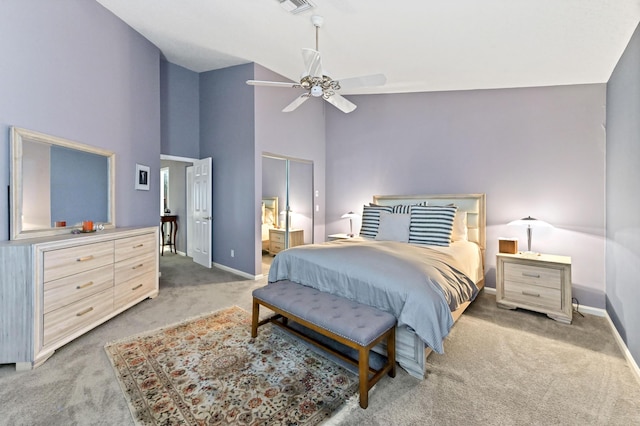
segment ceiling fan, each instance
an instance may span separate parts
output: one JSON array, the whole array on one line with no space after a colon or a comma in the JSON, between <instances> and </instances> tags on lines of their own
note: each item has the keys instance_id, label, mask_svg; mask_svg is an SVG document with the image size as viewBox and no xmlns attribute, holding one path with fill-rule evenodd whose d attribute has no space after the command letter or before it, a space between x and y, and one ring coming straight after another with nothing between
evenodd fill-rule
<instances>
[{"instance_id":1,"label":"ceiling fan","mask_svg":"<svg viewBox=\"0 0 640 426\"><path fill-rule=\"evenodd\" d=\"M325 74L322 68L320 52L318 50L318 31L323 23L323 17L315 15L310 18L316 30L316 49L302 48L302 54L305 70L299 83L292 83L268 81L249 80L245 83L250 85L295 88L301 88L308 91L297 98L281 111L290 113L311 97L321 97L345 113L349 113L356 109L357 106L336 92L342 89L351 89L360 87L380 86L386 84L386 77L382 74L378 74L335 80Z\"/></svg>"}]
</instances>

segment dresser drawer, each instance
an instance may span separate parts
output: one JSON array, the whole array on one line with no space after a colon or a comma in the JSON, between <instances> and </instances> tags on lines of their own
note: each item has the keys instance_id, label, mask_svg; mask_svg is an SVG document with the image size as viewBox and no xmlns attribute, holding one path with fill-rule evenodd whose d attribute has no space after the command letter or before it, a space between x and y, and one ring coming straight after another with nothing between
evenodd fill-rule
<instances>
[{"instance_id":1,"label":"dresser drawer","mask_svg":"<svg viewBox=\"0 0 640 426\"><path fill-rule=\"evenodd\" d=\"M113 287L82 299L76 302L50 312L44 315L43 338L43 346L46 346L68 336L79 329L86 327L108 315L113 311Z\"/></svg>"},{"instance_id":2,"label":"dresser drawer","mask_svg":"<svg viewBox=\"0 0 640 426\"><path fill-rule=\"evenodd\" d=\"M284 243L277 243L271 242L270 245L269 251L274 254L284 250Z\"/></svg>"},{"instance_id":3,"label":"dresser drawer","mask_svg":"<svg viewBox=\"0 0 640 426\"><path fill-rule=\"evenodd\" d=\"M560 287L559 289L536 285L532 285L516 281L504 280L504 300L529 305L547 310L560 310L562 307L562 300Z\"/></svg>"},{"instance_id":4,"label":"dresser drawer","mask_svg":"<svg viewBox=\"0 0 640 426\"><path fill-rule=\"evenodd\" d=\"M156 251L119 262L115 264L115 278L114 276L115 286L125 282L148 274L154 277L157 275L156 266Z\"/></svg>"},{"instance_id":5,"label":"dresser drawer","mask_svg":"<svg viewBox=\"0 0 640 426\"><path fill-rule=\"evenodd\" d=\"M285 241L285 236L284 232L270 232L270 241L273 243L281 243L283 246Z\"/></svg>"},{"instance_id":6,"label":"dresser drawer","mask_svg":"<svg viewBox=\"0 0 640 426\"><path fill-rule=\"evenodd\" d=\"M143 235L115 240L115 262L118 262L143 254L153 253L158 245L155 234L147 234Z\"/></svg>"},{"instance_id":7,"label":"dresser drawer","mask_svg":"<svg viewBox=\"0 0 640 426\"><path fill-rule=\"evenodd\" d=\"M78 246L44 252L44 282L50 281L93 269L113 263L114 255L114 245L112 241L98 243L86 244Z\"/></svg>"},{"instance_id":8,"label":"dresser drawer","mask_svg":"<svg viewBox=\"0 0 640 426\"><path fill-rule=\"evenodd\" d=\"M534 286L542 286L560 290L562 285L562 272L560 269L523 264L513 263L504 263L504 281L517 282Z\"/></svg>"},{"instance_id":9,"label":"dresser drawer","mask_svg":"<svg viewBox=\"0 0 640 426\"><path fill-rule=\"evenodd\" d=\"M114 274L112 265L108 265L102 267L56 280L44 283L44 314L49 312L75 302L83 298L112 287L114 283Z\"/></svg>"},{"instance_id":10,"label":"dresser drawer","mask_svg":"<svg viewBox=\"0 0 640 426\"><path fill-rule=\"evenodd\" d=\"M114 291L114 309L118 309L134 301L143 297L155 288L156 276L152 273L148 273L122 283L115 286Z\"/></svg>"}]
</instances>

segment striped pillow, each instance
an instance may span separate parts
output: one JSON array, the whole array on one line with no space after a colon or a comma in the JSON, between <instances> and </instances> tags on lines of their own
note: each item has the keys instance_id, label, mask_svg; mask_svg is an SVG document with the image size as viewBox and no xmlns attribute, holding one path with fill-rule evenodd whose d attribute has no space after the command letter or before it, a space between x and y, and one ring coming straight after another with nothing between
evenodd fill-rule
<instances>
[{"instance_id":1,"label":"striped pillow","mask_svg":"<svg viewBox=\"0 0 640 426\"><path fill-rule=\"evenodd\" d=\"M393 209L392 213L406 214L410 214L410 209L412 205L413 204L399 204L397 205L393 205L392 207ZM428 201L423 201L414 205L424 206L428 205ZM376 207L380 207L380 205L372 203L369 203L370 206Z\"/></svg>"},{"instance_id":2,"label":"striped pillow","mask_svg":"<svg viewBox=\"0 0 640 426\"><path fill-rule=\"evenodd\" d=\"M361 237L371 238L375 238L378 232L379 225L380 219L380 212L383 211L390 213L392 213L392 206L370 206L364 205L363 207L362 222L360 232Z\"/></svg>"},{"instance_id":3,"label":"striped pillow","mask_svg":"<svg viewBox=\"0 0 640 426\"><path fill-rule=\"evenodd\" d=\"M457 208L456 206L412 206L411 211L409 243L443 246L449 247L450 243L454 220Z\"/></svg>"}]
</instances>

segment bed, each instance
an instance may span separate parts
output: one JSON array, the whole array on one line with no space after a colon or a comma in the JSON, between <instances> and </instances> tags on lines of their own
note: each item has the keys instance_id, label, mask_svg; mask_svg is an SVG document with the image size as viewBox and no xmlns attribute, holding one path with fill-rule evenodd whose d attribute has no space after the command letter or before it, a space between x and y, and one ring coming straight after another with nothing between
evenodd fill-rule
<instances>
[{"instance_id":1,"label":"bed","mask_svg":"<svg viewBox=\"0 0 640 426\"><path fill-rule=\"evenodd\" d=\"M262 197L262 232L261 236L262 242L262 251L269 251L269 229L278 228L278 197Z\"/></svg>"},{"instance_id":2,"label":"bed","mask_svg":"<svg viewBox=\"0 0 640 426\"><path fill-rule=\"evenodd\" d=\"M410 374L422 380L426 370L426 358L431 351L443 352L442 342L455 322L474 299L484 285L485 218L486 210L484 194L450 194L417 196L374 196L372 204L364 205L360 237L294 248L281 252L275 257L269 273L269 283L286 279L379 308L395 315L398 319L396 342L397 362ZM373 349L382 354L386 353L384 344Z\"/></svg>"}]
</instances>

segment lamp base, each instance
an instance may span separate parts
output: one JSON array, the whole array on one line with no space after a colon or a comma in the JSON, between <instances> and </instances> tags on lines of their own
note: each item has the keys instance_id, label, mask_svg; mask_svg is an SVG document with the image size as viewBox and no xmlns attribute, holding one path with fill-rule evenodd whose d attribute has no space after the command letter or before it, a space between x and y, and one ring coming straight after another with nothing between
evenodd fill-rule
<instances>
[{"instance_id":1,"label":"lamp base","mask_svg":"<svg viewBox=\"0 0 640 426\"><path fill-rule=\"evenodd\" d=\"M535 257L540 256L540 253L538 252L528 251L524 251L519 253L521 254L521 255L529 257Z\"/></svg>"}]
</instances>

